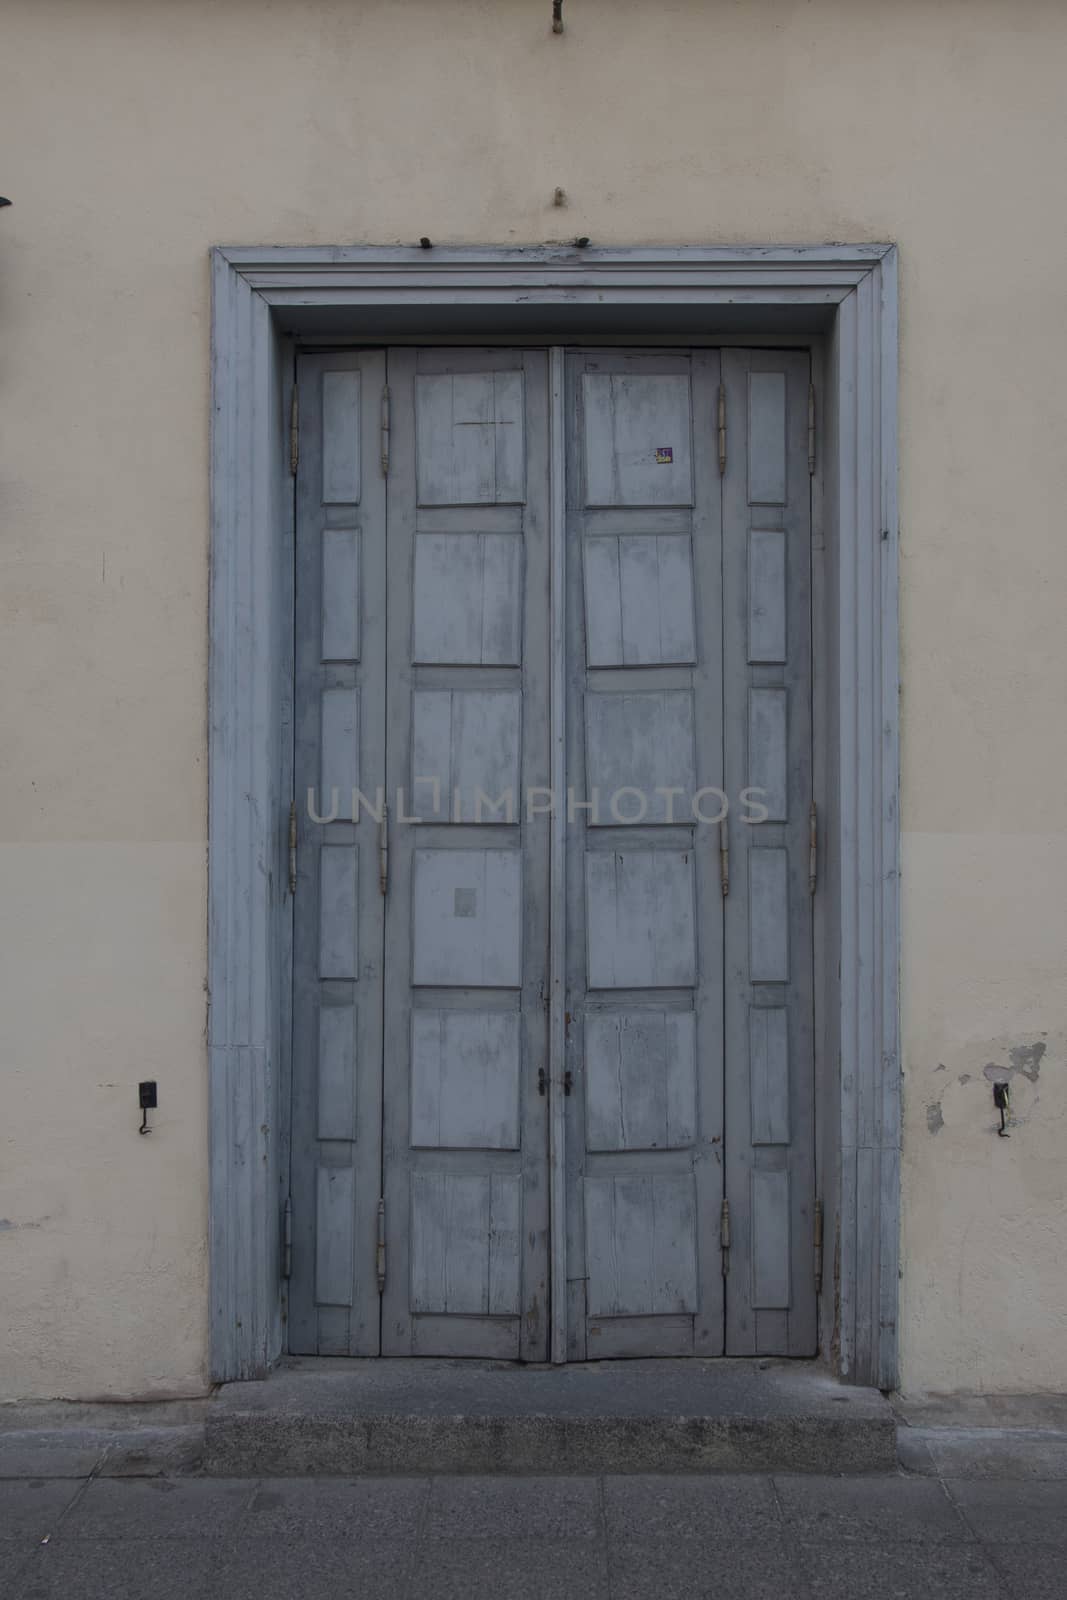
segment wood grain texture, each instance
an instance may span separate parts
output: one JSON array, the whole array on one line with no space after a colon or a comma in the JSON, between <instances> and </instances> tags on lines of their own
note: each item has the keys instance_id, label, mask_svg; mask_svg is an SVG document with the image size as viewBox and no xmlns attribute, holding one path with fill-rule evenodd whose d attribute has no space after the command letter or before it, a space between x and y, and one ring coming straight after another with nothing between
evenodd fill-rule
<instances>
[{"instance_id":1,"label":"wood grain texture","mask_svg":"<svg viewBox=\"0 0 1067 1600\"><path fill-rule=\"evenodd\" d=\"M627 1012L591 1012L586 1019L586 1144L589 1151L685 1148L696 1138L696 1030L694 1013L644 1010Z\"/></svg>"},{"instance_id":2,"label":"wood grain texture","mask_svg":"<svg viewBox=\"0 0 1067 1600\"><path fill-rule=\"evenodd\" d=\"M522 547L520 539L511 534L422 533L415 543L413 659L421 663L518 665L521 660L522 570Z\"/></svg>"},{"instance_id":3,"label":"wood grain texture","mask_svg":"<svg viewBox=\"0 0 1067 1600\"><path fill-rule=\"evenodd\" d=\"M418 503L423 506L521 503L525 497L525 429L523 373L519 370L508 371L428 374L420 372L416 381L416 419Z\"/></svg>"},{"instance_id":4,"label":"wood grain texture","mask_svg":"<svg viewBox=\"0 0 1067 1600\"><path fill-rule=\"evenodd\" d=\"M582 377L585 432L585 503L590 506L650 506L691 504L693 492L691 403L687 373L587 372Z\"/></svg>"},{"instance_id":5,"label":"wood grain texture","mask_svg":"<svg viewBox=\"0 0 1067 1600\"><path fill-rule=\"evenodd\" d=\"M654 535L589 535L584 542L584 597L588 666L611 667L692 663L696 656L691 538L687 535L672 534Z\"/></svg>"},{"instance_id":6,"label":"wood grain texture","mask_svg":"<svg viewBox=\"0 0 1067 1600\"><path fill-rule=\"evenodd\" d=\"M336 503L357 504L361 494L361 371L356 367L322 371L322 503L326 505Z\"/></svg>"},{"instance_id":7,"label":"wood grain texture","mask_svg":"<svg viewBox=\"0 0 1067 1600\"><path fill-rule=\"evenodd\" d=\"M483 1012L422 1009L412 1012L411 1072L411 1144L427 1148L518 1149L520 1141L521 1028L518 1012Z\"/></svg>"}]
</instances>

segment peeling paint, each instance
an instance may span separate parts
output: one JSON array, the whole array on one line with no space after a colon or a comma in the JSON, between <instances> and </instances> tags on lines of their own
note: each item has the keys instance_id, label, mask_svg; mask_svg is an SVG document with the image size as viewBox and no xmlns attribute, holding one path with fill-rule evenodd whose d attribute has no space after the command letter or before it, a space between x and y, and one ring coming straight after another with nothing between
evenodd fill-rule
<instances>
[{"instance_id":1,"label":"peeling paint","mask_svg":"<svg viewBox=\"0 0 1067 1600\"><path fill-rule=\"evenodd\" d=\"M1036 1082L1039 1076L1041 1063L1047 1048L1044 1042L1038 1042L1032 1045L1019 1045L1008 1051L1013 1070L1028 1078L1030 1082Z\"/></svg>"},{"instance_id":2,"label":"peeling paint","mask_svg":"<svg viewBox=\"0 0 1067 1600\"><path fill-rule=\"evenodd\" d=\"M960 1085L964 1085L972 1080L972 1074L966 1072L960 1073L957 1080Z\"/></svg>"},{"instance_id":3,"label":"peeling paint","mask_svg":"<svg viewBox=\"0 0 1067 1600\"><path fill-rule=\"evenodd\" d=\"M1045 1043L1039 1041L1031 1045L1019 1045L1008 1048L1009 1065L1005 1066L996 1062L987 1062L983 1069L983 1075L991 1083L1010 1083L1014 1076L1023 1076L1031 1083L1037 1083L1040 1073L1042 1060L1046 1053L1047 1047Z\"/></svg>"},{"instance_id":4,"label":"peeling paint","mask_svg":"<svg viewBox=\"0 0 1067 1600\"><path fill-rule=\"evenodd\" d=\"M926 1109L926 1118L928 1130L931 1134L937 1134L945 1124L940 1101L928 1105Z\"/></svg>"}]
</instances>

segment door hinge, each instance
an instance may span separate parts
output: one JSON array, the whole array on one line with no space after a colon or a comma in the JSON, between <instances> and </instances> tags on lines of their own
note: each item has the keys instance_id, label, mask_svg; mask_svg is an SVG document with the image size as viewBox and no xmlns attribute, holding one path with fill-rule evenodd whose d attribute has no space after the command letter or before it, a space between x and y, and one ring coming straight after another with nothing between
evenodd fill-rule
<instances>
[{"instance_id":1,"label":"door hinge","mask_svg":"<svg viewBox=\"0 0 1067 1600\"><path fill-rule=\"evenodd\" d=\"M816 1295L821 1293L823 1273L823 1206L821 1200L816 1200L814 1207L813 1232L814 1246L814 1282Z\"/></svg>"},{"instance_id":2,"label":"door hinge","mask_svg":"<svg viewBox=\"0 0 1067 1600\"><path fill-rule=\"evenodd\" d=\"M292 1202L291 1195L287 1195L283 1215L282 1242L282 1267L281 1272L282 1278L287 1280L291 1277L292 1257Z\"/></svg>"},{"instance_id":3,"label":"door hinge","mask_svg":"<svg viewBox=\"0 0 1067 1600\"><path fill-rule=\"evenodd\" d=\"M719 824L719 858L721 893L724 898L728 896L730 887L730 866L729 835L726 820L722 819Z\"/></svg>"},{"instance_id":4,"label":"door hinge","mask_svg":"<svg viewBox=\"0 0 1067 1600\"><path fill-rule=\"evenodd\" d=\"M295 799L290 803L288 823L288 881L290 894L294 896L297 888L297 853L298 841L296 804Z\"/></svg>"},{"instance_id":5,"label":"door hinge","mask_svg":"<svg viewBox=\"0 0 1067 1600\"><path fill-rule=\"evenodd\" d=\"M722 1257L722 1273L724 1277L728 1275L729 1269L730 1247L730 1211L728 1199L724 1198L721 1205L720 1222L720 1246Z\"/></svg>"},{"instance_id":6,"label":"door hinge","mask_svg":"<svg viewBox=\"0 0 1067 1600\"><path fill-rule=\"evenodd\" d=\"M809 476L815 473L816 460L816 400L814 384L810 382L808 396L807 440Z\"/></svg>"},{"instance_id":7,"label":"door hinge","mask_svg":"<svg viewBox=\"0 0 1067 1600\"><path fill-rule=\"evenodd\" d=\"M380 420L381 436L381 467L383 475L387 477L389 472L390 448L391 408L390 401L390 390L387 384L382 391Z\"/></svg>"},{"instance_id":8,"label":"door hinge","mask_svg":"<svg viewBox=\"0 0 1067 1600\"><path fill-rule=\"evenodd\" d=\"M386 1280L386 1237L385 1200L383 1196L378 1201L377 1227L376 1274L379 1294L383 1294Z\"/></svg>"},{"instance_id":9,"label":"door hinge","mask_svg":"<svg viewBox=\"0 0 1067 1600\"><path fill-rule=\"evenodd\" d=\"M726 392L725 385L720 384L718 392L717 413L718 459L720 477L726 473Z\"/></svg>"},{"instance_id":10,"label":"door hinge","mask_svg":"<svg viewBox=\"0 0 1067 1600\"><path fill-rule=\"evenodd\" d=\"M289 465L291 475L295 476L298 470L299 454L299 428L298 387L295 381L292 387L289 438Z\"/></svg>"},{"instance_id":11,"label":"door hinge","mask_svg":"<svg viewBox=\"0 0 1067 1600\"><path fill-rule=\"evenodd\" d=\"M389 870L388 808L383 803L379 825L379 885L381 894L385 896L388 892Z\"/></svg>"},{"instance_id":12,"label":"door hinge","mask_svg":"<svg viewBox=\"0 0 1067 1600\"><path fill-rule=\"evenodd\" d=\"M816 804L813 799L810 807L809 816L809 894L814 895L816 891L818 863L818 824Z\"/></svg>"}]
</instances>

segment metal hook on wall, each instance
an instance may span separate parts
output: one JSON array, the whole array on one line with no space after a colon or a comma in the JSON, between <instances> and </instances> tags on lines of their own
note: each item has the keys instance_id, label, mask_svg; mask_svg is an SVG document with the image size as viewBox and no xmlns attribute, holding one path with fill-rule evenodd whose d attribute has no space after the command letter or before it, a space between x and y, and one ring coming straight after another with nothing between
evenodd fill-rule
<instances>
[{"instance_id":1,"label":"metal hook on wall","mask_svg":"<svg viewBox=\"0 0 1067 1600\"><path fill-rule=\"evenodd\" d=\"M997 1132L999 1137L1006 1138L1011 1137L1006 1128L1006 1115L1009 1105L1010 1092L1008 1082L993 1084L993 1093L994 1103L1000 1113L1000 1126Z\"/></svg>"}]
</instances>

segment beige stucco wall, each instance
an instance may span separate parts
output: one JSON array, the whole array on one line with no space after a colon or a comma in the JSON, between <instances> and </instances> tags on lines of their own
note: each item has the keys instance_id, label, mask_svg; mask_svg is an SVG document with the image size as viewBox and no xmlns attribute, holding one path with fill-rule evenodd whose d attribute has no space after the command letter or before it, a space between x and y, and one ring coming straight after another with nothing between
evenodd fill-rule
<instances>
[{"instance_id":1,"label":"beige stucco wall","mask_svg":"<svg viewBox=\"0 0 1067 1600\"><path fill-rule=\"evenodd\" d=\"M902 1345L906 1387L1020 1390L1067 1385L1067 1275L1062 1268L1067 1179L1067 840L1064 836L1067 546L1063 392L1067 267L1067 12L1052 0L566 0L567 34L552 38L543 0L0 0L0 187L16 204L0 214L0 675L2 710L0 1254L0 1396L197 1392L206 1375L205 775L209 245L220 242L534 241L582 232L598 243L897 240L902 257L902 527L905 1132ZM1017 1126L1009 1143L994 1138L988 1064L1014 1068ZM155 1135L138 1139L135 1084L148 1076L161 1084ZM556 184L571 196L566 213L550 206Z\"/></svg>"}]
</instances>

